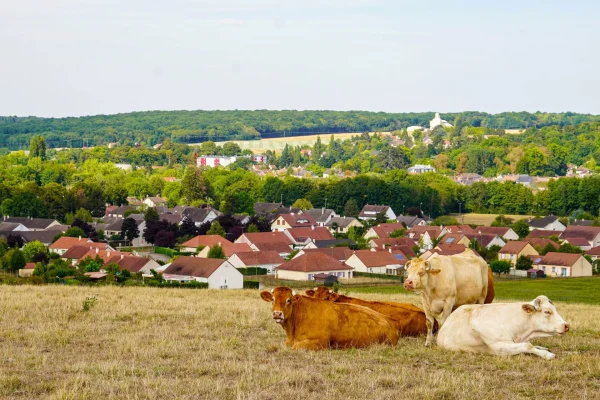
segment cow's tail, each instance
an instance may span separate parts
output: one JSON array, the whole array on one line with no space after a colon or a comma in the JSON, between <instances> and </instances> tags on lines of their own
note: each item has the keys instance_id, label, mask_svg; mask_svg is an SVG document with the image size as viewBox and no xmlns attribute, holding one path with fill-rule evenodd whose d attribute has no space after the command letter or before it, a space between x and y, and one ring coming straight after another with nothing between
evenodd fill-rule
<instances>
[{"instance_id":1,"label":"cow's tail","mask_svg":"<svg viewBox=\"0 0 600 400\"><path fill-rule=\"evenodd\" d=\"M495 294L493 275L491 268L488 265L488 283L486 296L484 302L484 304L490 304L494 300Z\"/></svg>"}]
</instances>

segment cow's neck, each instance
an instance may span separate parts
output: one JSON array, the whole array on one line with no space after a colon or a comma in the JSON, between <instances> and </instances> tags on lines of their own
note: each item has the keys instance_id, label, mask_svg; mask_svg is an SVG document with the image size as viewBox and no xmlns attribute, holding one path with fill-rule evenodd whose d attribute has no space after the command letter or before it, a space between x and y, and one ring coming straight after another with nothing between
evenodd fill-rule
<instances>
[{"instance_id":1,"label":"cow's neck","mask_svg":"<svg viewBox=\"0 0 600 400\"><path fill-rule=\"evenodd\" d=\"M301 300L294 304L291 315L283 321L282 326L286 333L288 339L294 339L296 334L296 330L299 325L304 313L305 308Z\"/></svg>"}]
</instances>

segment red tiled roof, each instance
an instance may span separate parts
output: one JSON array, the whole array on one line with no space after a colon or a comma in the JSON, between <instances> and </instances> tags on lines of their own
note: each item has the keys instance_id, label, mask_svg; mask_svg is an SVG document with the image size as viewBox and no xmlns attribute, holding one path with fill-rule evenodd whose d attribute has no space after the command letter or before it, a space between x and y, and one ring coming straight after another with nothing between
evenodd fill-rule
<instances>
[{"instance_id":1,"label":"red tiled roof","mask_svg":"<svg viewBox=\"0 0 600 400\"><path fill-rule=\"evenodd\" d=\"M590 242L584 238L582 237L575 237L571 238L565 238L564 241L574 246L590 246Z\"/></svg>"},{"instance_id":2,"label":"red tiled roof","mask_svg":"<svg viewBox=\"0 0 600 400\"><path fill-rule=\"evenodd\" d=\"M600 246L596 246L587 251L585 251L585 254L588 255L600 256Z\"/></svg>"},{"instance_id":3,"label":"red tiled roof","mask_svg":"<svg viewBox=\"0 0 600 400\"><path fill-rule=\"evenodd\" d=\"M538 229L534 229L528 234L527 238L547 238L551 236L558 236L562 233L559 231L548 230Z\"/></svg>"},{"instance_id":4,"label":"red tiled roof","mask_svg":"<svg viewBox=\"0 0 600 400\"><path fill-rule=\"evenodd\" d=\"M305 253L314 252L319 252L327 255L337 260L346 260L353 254L353 250L348 247L332 247L330 248L325 248L305 249L301 250Z\"/></svg>"},{"instance_id":5,"label":"red tiled roof","mask_svg":"<svg viewBox=\"0 0 600 400\"><path fill-rule=\"evenodd\" d=\"M249 233L244 233L243 235L249 242L253 244L262 243L269 242L267 243L279 242L291 245L292 243L288 236L286 236L284 232L253 232Z\"/></svg>"},{"instance_id":6,"label":"red tiled roof","mask_svg":"<svg viewBox=\"0 0 600 400\"><path fill-rule=\"evenodd\" d=\"M93 242L86 238L67 237L63 236L55 242L48 247L51 249L69 249L76 245L84 245L95 248L106 249L107 245L106 243Z\"/></svg>"},{"instance_id":7,"label":"red tiled roof","mask_svg":"<svg viewBox=\"0 0 600 400\"><path fill-rule=\"evenodd\" d=\"M504 254L519 254L529 243L525 241L508 241L504 247L499 251L499 253Z\"/></svg>"},{"instance_id":8,"label":"red tiled roof","mask_svg":"<svg viewBox=\"0 0 600 400\"><path fill-rule=\"evenodd\" d=\"M400 246L398 245L412 247L416 245L416 242L409 238L404 237L400 238L386 238L370 239L377 247L394 246Z\"/></svg>"},{"instance_id":9,"label":"red tiled roof","mask_svg":"<svg viewBox=\"0 0 600 400\"><path fill-rule=\"evenodd\" d=\"M282 270L302 272L320 272L344 270L352 270L351 267L325 254L318 252L308 252L283 264L275 268L277 270Z\"/></svg>"},{"instance_id":10,"label":"red tiled roof","mask_svg":"<svg viewBox=\"0 0 600 400\"><path fill-rule=\"evenodd\" d=\"M252 251L251 247L245 243L232 243L226 239L218 235L199 235L189 240L181 245L183 247L192 247L196 248L199 246L205 246L211 248L216 245L220 245L222 247L223 251L227 257L232 255L237 252Z\"/></svg>"},{"instance_id":11,"label":"red tiled roof","mask_svg":"<svg viewBox=\"0 0 600 400\"><path fill-rule=\"evenodd\" d=\"M588 226L575 226L571 225L566 228L566 230L559 234L560 239L575 238L579 237L584 238L590 242L594 240L600 233L600 227Z\"/></svg>"},{"instance_id":12,"label":"red tiled roof","mask_svg":"<svg viewBox=\"0 0 600 400\"><path fill-rule=\"evenodd\" d=\"M499 236L502 237L507 234L510 229L512 228L508 227L503 227L481 226L477 226L474 230L474 231L479 232L490 234L494 234Z\"/></svg>"},{"instance_id":13,"label":"red tiled roof","mask_svg":"<svg viewBox=\"0 0 600 400\"><path fill-rule=\"evenodd\" d=\"M450 255L459 254L465 251L466 247L465 245L461 244L440 244L431 251L442 255Z\"/></svg>"},{"instance_id":14,"label":"red tiled roof","mask_svg":"<svg viewBox=\"0 0 600 400\"><path fill-rule=\"evenodd\" d=\"M286 214L280 214L279 218L283 218L291 227L308 227L316 225L316 220L310 214L304 213L300 214L296 213L290 213Z\"/></svg>"},{"instance_id":15,"label":"red tiled roof","mask_svg":"<svg viewBox=\"0 0 600 400\"><path fill-rule=\"evenodd\" d=\"M180 256L167 267L163 272L164 274L184 276L191 276L208 278L226 261L222 259L200 258L196 257Z\"/></svg>"},{"instance_id":16,"label":"red tiled roof","mask_svg":"<svg viewBox=\"0 0 600 400\"><path fill-rule=\"evenodd\" d=\"M582 254L568 253L549 252L545 256L533 257L534 265L540 265L538 264L547 265L562 266L566 266L570 267L582 257ZM539 262L535 262L538 258L542 258Z\"/></svg>"},{"instance_id":17,"label":"red tiled roof","mask_svg":"<svg viewBox=\"0 0 600 400\"><path fill-rule=\"evenodd\" d=\"M286 231L297 241L304 242L308 238L315 240L332 240L333 236L327 228L323 227L317 227L313 228L309 227L301 227L297 228L291 228Z\"/></svg>"},{"instance_id":18,"label":"red tiled roof","mask_svg":"<svg viewBox=\"0 0 600 400\"><path fill-rule=\"evenodd\" d=\"M130 255L124 255L116 254L118 255L111 256L106 262L104 266L105 267L109 264L113 263L119 265L120 269L125 269L132 273L137 273L151 260L147 258Z\"/></svg>"},{"instance_id":19,"label":"red tiled roof","mask_svg":"<svg viewBox=\"0 0 600 400\"><path fill-rule=\"evenodd\" d=\"M253 245L260 251L275 251L278 253L284 254L288 253L288 254L292 252L290 245L280 242L258 242Z\"/></svg>"},{"instance_id":20,"label":"red tiled roof","mask_svg":"<svg viewBox=\"0 0 600 400\"><path fill-rule=\"evenodd\" d=\"M386 238L395 231L400 230L405 230L404 226L400 223L383 223L373 227L373 229L377 234L380 238Z\"/></svg>"},{"instance_id":21,"label":"red tiled roof","mask_svg":"<svg viewBox=\"0 0 600 400\"><path fill-rule=\"evenodd\" d=\"M23 269L35 269L36 264L34 263L26 263Z\"/></svg>"},{"instance_id":22,"label":"red tiled roof","mask_svg":"<svg viewBox=\"0 0 600 400\"><path fill-rule=\"evenodd\" d=\"M283 264L285 261L279 254L277 251L269 250L271 251L253 251L239 252L234 254L246 265L249 266L271 264Z\"/></svg>"},{"instance_id":23,"label":"red tiled roof","mask_svg":"<svg viewBox=\"0 0 600 400\"><path fill-rule=\"evenodd\" d=\"M404 264L409 260L404 256L400 258L396 258L393 254L387 251L378 251L362 250L358 250L353 254L367 267L380 267L390 265L398 265Z\"/></svg>"}]
</instances>

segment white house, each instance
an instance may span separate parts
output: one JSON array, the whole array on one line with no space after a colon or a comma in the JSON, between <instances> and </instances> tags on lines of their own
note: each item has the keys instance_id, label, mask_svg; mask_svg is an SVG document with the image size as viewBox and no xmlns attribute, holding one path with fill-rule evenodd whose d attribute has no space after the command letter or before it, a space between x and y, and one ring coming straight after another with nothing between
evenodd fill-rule
<instances>
[{"instance_id":1,"label":"white house","mask_svg":"<svg viewBox=\"0 0 600 400\"><path fill-rule=\"evenodd\" d=\"M252 267L263 268L267 270L269 274L273 274L276 267L284 263L285 261L279 254L277 251L270 250L272 251L258 251L238 252L227 259L235 268L247 268Z\"/></svg>"},{"instance_id":2,"label":"white house","mask_svg":"<svg viewBox=\"0 0 600 400\"><path fill-rule=\"evenodd\" d=\"M396 215L390 206L382 205L372 205L366 204L363 208L357 217L362 220L367 220L374 219L378 216L376 215L381 213L385 214L387 220L396 220Z\"/></svg>"},{"instance_id":3,"label":"white house","mask_svg":"<svg viewBox=\"0 0 600 400\"><path fill-rule=\"evenodd\" d=\"M430 122L430 129L432 129L438 126L447 127L452 127L452 125L445 120L443 120L438 112L436 112L434 117Z\"/></svg>"},{"instance_id":4,"label":"white house","mask_svg":"<svg viewBox=\"0 0 600 400\"><path fill-rule=\"evenodd\" d=\"M372 273L397 275L399 270L402 269L408 260L404 255L398 253L396 254L386 251L377 251L373 250L361 250L354 252L354 254L346 260L346 265L353 267L355 271L361 272Z\"/></svg>"},{"instance_id":5,"label":"white house","mask_svg":"<svg viewBox=\"0 0 600 400\"><path fill-rule=\"evenodd\" d=\"M157 196L152 196L154 197L147 197L143 202L146 206L151 207L165 206L167 202L167 200Z\"/></svg>"},{"instance_id":6,"label":"white house","mask_svg":"<svg viewBox=\"0 0 600 400\"><path fill-rule=\"evenodd\" d=\"M427 165L417 164L407 169L409 173L416 174L420 174L430 172L436 172L436 170L434 167Z\"/></svg>"},{"instance_id":7,"label":"white house","mask_svg":"<svg viewBox=\"0 0 600 400\"><path fill-rule=\"evenodd\" d=\"M352 278L352 267L349 266L329 256L320 252L306 252L306 253L283 264L275 268L276 278L281 279L307 281L314 280L314 275L319 274L327 274L336 276L340 278Z\"/></svg>"},{"instance_id":8,"label":"white house","mask_svg":"<svg viewBox=\"0 0 600 400\"><path fill-rule=\"evenodd\" d=\"M231 164L242 158L247 158L249 157L231 156L212 156L205 155L197 157L197 167L211 167L226 166Z\"/></svg>"},{"instance_id":9,"label":"white house","mask_svg":"<svg viewBox=\"0 0 600 400\"><path fill-rule=\"evenodd\" d=\"M482 226L478 226L473 230L486 234L493 234L497 235L502 238L508 240L519 240L519 236L512 228L508 227L500 227Z\"/></svg>"},{"instance_id":10,"label":"white house","mask_svg":"<svg viewBox=\"0 0 600 400\"><path fill-rule=\"evenodd\" d=\"M566 228L566 226L560 222L558 217L554 216L546 216L546 217L531 219L528 222L530 231L537 229L557 231L564 231Z\"/></svg>"},{"instance_id":11,"label":"white house","mask_svg":"<svg viewBox=\"0 0 600 400\"><path fill-rule=\"evenodd\" d=\"M334 217L329 220L325 225L325 226L332 234L337 233L347 233L350 228L353 227L358 228L362 228L363 224L359 222L356 218L348 217Z\"/></svg>"},{"instance_id":12,"label":"white house","mask_svg":"<svg viewBox=\"0 0 600 400\"><path fill-rule=\"evenodd\" d=\"M163 272L163 277L168 281L188 282L192 280L208 283L208 289L243 289L243 275L230 263L227 260L180 256L167 267Z\"/></svg>"}]
</instances>

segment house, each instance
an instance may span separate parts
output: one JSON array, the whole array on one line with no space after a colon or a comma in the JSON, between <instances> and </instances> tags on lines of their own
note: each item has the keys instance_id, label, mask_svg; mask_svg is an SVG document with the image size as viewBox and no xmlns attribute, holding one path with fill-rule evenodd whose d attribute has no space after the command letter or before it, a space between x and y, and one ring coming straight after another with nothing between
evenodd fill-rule
<instances>
[{"instance_id":1,"label":"house","mask_svg":"<svg viewBox=\"0 0 600 400\"><path fill-rule=\"evenodd\" d=\"M579 220L575 219L574 221L569 224L569 225L578 226L592 226L594 221L592 220L587 220L581 219Z\"/></svg>"},{"instance_id":2,"label":"house","mask_svg":"<svg viewBox=\"0 0 600 400\"><path fill-rule=\"evenodd\" d=\"M557 237L559 236L561 232L559 231L540 229L533 229L535 230L531 230L529 234L527 235L526 239L535 238L542 238Z\"/></svg>"},{"instance_id":3,"label":"house","mask_svg":"<svg viewBox=\"0 0 600 400\"><path fill-rule=\"evenodd\" d=\"M198 157L196 161L198 167L217 167L221 166L225 167L237 161L237 160L246 157L232 156L221 156L203 155Z\"/></svg>"},{"instance_id":4,"label":"house","mask_svg":"<svg viewBox=\"0 0 600 400\"><path fill-rule=\"evenodd\" d=\"M548 216L540 218L530 219L528 221L530 231L537 229L556 231L563 231L566 229L565 225L560 222L558 217L554 216Z\"/></svg>"},{"instance_id":5,"label":"house","mask_svg":"<svg viewBox=\"0 0 600 400\"><path fill-rule=\"evenodd\" d=\"M337 216L330 219L325 225L329 230L332 234L339 233L347 233L351 226L352 227L360 228L364 226L356 218L348 217L341 217Z\"/></svg>"},{"instance_id":6,"label":"house","mask_svg":"<svg viewBox=\"0 0 600 400\"><path fill-rule=\"evenodd\" d=\"M107 259L107 260L103 267L105 267L110 264L117 264L120 268L128 271L133 274L142 273L147 275L151 274L151 270L157 271L161 266L154 260L150 258L141 257L130 255L120 254L116 254Z\"/></svg>"},{"instance_id":7,"label":"house","mask_svg":"<svg viewBox=\"0 0 600 400\"><path fill-rule=\"evenodd\" d=\"M527 237L523 240L529 243L535 248L541 250L545 248L548 244L551 244L557 251L560 246L559 244L549 239L543 238L531 238Z\"/></svg>"},{"instance_id":8,"label":"house","mask_svg":"<svg viewBox=\"0 0 600 400\"><path fill-rule=\"evenodd\" d=\"M475 231L487 234L494 234L506 240L519 240L519 236L512 228L508 227L502 227L482 226L478 226L473 230Z\"/></svg>"},{"instance_id":9,"label":"house","mask_svg":"<svg viewBox=\"0 0 600 400\"><path fill-rule=\"evenodd\" d=\"M0 222L0 233L21 232L23 232L28 231L27 227L26 227L22 224L18 223L6 222Z\"/></svg>"},{"instance_id":10,"label":"house","mask_svg":"<svg viewBox=\"0 0 600 400\"><path fill-rule=\"evenodd\" d=\"M163 198L156 196L152 197L148 197L142 202L148 207L155 207L164 206L167 204L167 200Z\"/></svg>"},{"instance_id":11,"label":"house","mask_svg":"<svg viewBox=\"0 0 600 400\"><path fill-rule=\"evenodd\" d=\"M282 232L286 230L291 228L306 227L313 227L317 225L316 221L311 215L302 213L288 213L284 214L281 214L272 222L271 227L272 232Z\"/></svg>"},{"instance_id":12,"label":"house","mask_svg":"<svg viewBox=\"0 0 600 400\"><path fill-rule=\"evenodd\" d=\"M506 242L499 236L495 234L486 234L477 232L475 233L468 233L464 235L471 241L474 240L478 241L480 247L484 247L489 249L491 247L496 245L502 247L506 246Z\"/></svg>"},{"instance_id":13,"label":"house","mask_svg":"<svg viewBox=\"0 0 600 400\"><path fill-rule=\"evenodd\" d=\"M377 218L377 214L384 214L387 220L395 220L397 216L394 212L391 207L384 205L370 205L368 204L363 207L358 216L358 219L363 220L369 220Z\"/></svg>"},{"instance_id":14,"label":"house","mask_svg":"<svg viewBox=\"0 0 600 400\"><path fill-rule=\"evenodd\" d=\"M409 174L421 174L431 172L436 172L436 170L434 167L427 165L419 164L415 164L417 165L412 166L407 169Z\"/></svg>"},{"instance_id":15,"label":"house","mask_svg":"<svg viewBox=\"0 0 600 400\"><path fill-rule=\"evenodd\" d=\"M166 177L162 177L163 181L167 182L168 183L176 182L178 179L176 177L172 176L164 176Z\"/></svg>"},{"instance_id":16,"label":"house","mask_svg":"<svg viewBox=\"0 0 600 400\"><path fill-rule=\"evenodd\" d=\"M128 204L129 205L135 207L139 207L143 205L144 203L140 200L134 197L127 197L126 200Z\"/></svg>"},{"instance_id":17,"label":"house","mask_svg":"<svg viewBox=\"0 0 600 400\"><path fill-rule=\"evenodd\" d=\"M407 237L421 244L423 249L432 249L434 240L441 237L447 233L446 227L434 226L414 226L407 231L406 234Z\"/></svg>"},{"instance_id":18,"label":"house","mask_svg":"<svg viewBox=\"0 0 600 400\"><path fill-rule=\"evenodd\" d=\"M23 239L24 244L35 241L39 241L47 247L53 243L55 237L61 233L61 231L52 230L40 231L19 231L11 233L11 234L19 236ZM2 232L0 232L0 236L8 236L6 233L6 235Z\"/></svg>"},{"instance_id":19,"label":"house","mask_svg":"<svg viewBox=\"0 0 600 400\"><path fill-rule=\"evenodd\" d=\"M278 253L281 257L286 258L292 253L292 246L288 244L280 242L258 242L251 245L251 249L254 251L274 251Z\"/></svg>"},{"instance_id":20,"label":"house","mask_svg":"<svg viewBox=\"0 0 600 400\"><path fill-rule=\"evenodd\" d=\"M54 225L61 225L58 221L54 219L39 218L25 217L14 217L4 216L2 222L11 223L21 224L30 231L41 231L46 230Z\"/></svg>"},{"instance_id":21,"label":"house","mask_svg":"<svg viewBox=\"0 0 600 400\"><path fill-rule=\"evenodd\" d=\"M600 246L596 246L598 247L594 247L587 251L585 251L585 255L588 255L594 261L596 261L599 257L600 259Z\"/></svg>"},{"instance_id":22,"label":"house","mask_svg":"<svg viewBox=\"0 0 600 400\"><path fill-rule=\"evenodd\" d=\"M562 240L578 238L584 238L588 243L590 248L600 245L600 227L589 226L574 226L570 225L560 234L559 238Z\"/></svg>"},{"instance_id":23,"label":"house","mask_svg":"<svg viewBox=\"0 0 600 400\"><path fill-rule=\"evenodd\" d=\"M87 238L83 238L65 237L63 236L49 246L49 251L52 252L57 253L62 256L68 250L74 246L80 245L84 245L89 248L97 248L101 250L109 250L116 251L106 243L102 243L94 242Z\"/></svg>"},{"instance_id":24,"label":"house","mask_svg":"<svg viewBox=\"0 0 600 400\"><path fill-rule=\"evenodd\" d=\"M414 226L422 226L427 225L427 221L425 219L417 217L418 216L405 216L401 215L396 218L397 221L407 228L411 228Z\"/></svg>"},{"instance_id":25,"label":"house","mask_svg":"<svg viewBox=\"0 0 600 400\"><path fill-rule=\"evenodd\" d=\"M461 244L467 247L468 247L470 243L470 239L462 233L448 233L442 237L438 244L448 245L455 244Z\"/></svg>"},{"instance_id":26,"label":"house","mask_svg":"<svg viewBox=\"0 0 600 400\"><path fill-rule=\"evenodd\" d=\"M353 248L355 248L357 245L353 240L345 238L340 238L342 239L322 240L316 240L312 243L314 244L316 248L327 248L339 246L345 246Z\"/></svg>"},{"instance_id":27,"label":"house","mask_svg":"<svg viewBox=\"0 0 600 400\"><path fill-rule=\"evenodd\" d=\"M518 175L515 182L524 186L529 187L534 187L534 180L532 176L526 175L520 174L522 175Z\"/></svg>"},{"instance_id":28,"label":"house","mask_svg":"<svg viewBox=\"0 0 600 400\"><path fill-rule=\"evenodd\" d=\"M498 253L498 259L503 261L507 261L511 263L515 267L517 260L520 256L536 256L540 253L529 243L525 241L509 241Z\"/></svg>"},{"instance_id":29,"label":"house","mask_svg":"<svg viewBox=\"0 0 600 400\"><path fill-rule=\"evenodd\" d=\"M346 260L346 264L358 272L385 274L394 275L398 275L399 271L403 271L405 263L409 260L406 256L400 253L396 254L386 251L358 250L353 253L353 255Z\"/></svg>"},{"instance_id":30,"label":"house","mask_svg":"<svg viewBox=\"0 0 600 400\"><path fill-rule=\"evenodd\" d=\"M105 262L113 256L123 254L111 248L107 248L101 249L97 247L89 246L85 244L79 244L81 245L76 245L67 250L62 256L61 258L66 261L69 260L74 267L77 264L82 260L88 258L88 257L94 259L98 257L102 259Z\"/></svg>"},{"instance_id":31,"label":"house","mask_svg":"<svg viewBox=\"0 0 600 400\"><path fill-rule=\"evenodd\" d=\"M370 248L374 248L378 249L396 246L406 246L411 248L418 244L412 239L404 237L400 238L381 238L373 239L369 240L368 244Z\"/></svg>"},{"instance_id":32,"label":"house","mask_svg":"<svg viewBox=\"0 0 600 400\"><path fill-rule=\"evenodd\" d=\"M365 233L364 238L367 240L371 238L376 239L381 238L385 238L390 237L390 235L397 231L406 230L406 228L400 223L383 223L372 227Z\"/></svg>"},{"instance_id":33,"label":"house","mask_svg":"<svg viewBox=\"0 0 600 400\"><path fill-rule=\"evenodd\" d=\"M437 112L436 112L434 117L430 122L430 129L433 130L434 128L438 126L447 127L452 127L452 124L449 123L441 118L439 113Z\"/></svg>"},{"instance_id":34,"label":"house","mask_svg":"<svg viewBox=\"0 0 600 400\"><path fill-rule=\"evenodd\" d=\"M301 256L293 259L275 268L276 276L279 279L310 281L314 280L314 275L323 273L336 276L340 278L352 278L352 267L345 264L325 254L318 252L307 252Z\"/></svg>"},{"instance_id":35,"label":"house","mask_svg":"<svg viewBox=\"0 0 600 400\"><path fill-rule=\"evenodd\" d=\"M181 222L185 219L191 220L198 227L206 223L211 222L223 214L209 205L206 205L199 208L193 207L185 207L181 212Z\"/></svg>"},{"instance_id":36,"label":"house","mask_svg":"<svg viewBox=\"0 0 600 400\"><path fill-rule=\"evenodd\" d=\"M267 156L263 154L254 154L252 158L253 162L258 163L267 163Z\"/></svg>"},{"instance_id":37,"label":"house","mask_svg":"<svg viewBox=\"0 0 600 400\"><path fill-rule=\"evenodd\" d=\"M132 212L137 209L131 206L121 206L119 207L107 207L105 214L105 218L106 217L122 218L121 219L125 218L125 213L130 212Z\"/></svg>"},{"instance_id":38,"label":"house","mask_svg":"<svg viewBox=\"0 0 600 400\"><path fill-rule=\"evenodd\" d=\"M263 268L267 270L268 274L274 274L274 268L284 263L285 261L283 257L281 257L277 251L269 250L271 251L255 251L237 252L227 259L236 268L251 268L249 267Z\"/></svg>"},{"instance_id":39,"label":"house","mask_svg":"<svg viewBox=\"0 0 600 400\"><path fill-rule=\"evenodd\" d=\"M567 243L573 246L578 247L582 250L585 251L589 250L593 247L592 246L589 241L588 241L583 237L571 237L573 238L568 238L564 239L562 243Z\"/></svg>"},{"instance_id":40,"label":"house","mask_svg":"<svg viewBox=\"0 0 600 400\"><path fill-rule=\"evenodd\" d=\"M550 252L543 256L533 256L532 259L534 268L541 269L545 272L547 276L556 277L554 276L567 277L579 277L592 276L592 265L587 261L583 255L579 254L567 253Z\"/></svg>"},{"instance_id":41,"label":"house","mask_svg":"<svg viewBox=\"0 0 600 400\"><path fill-rule=\"evenodd\" d=\"M103 223L95 223L94 226L97 230L103 230L106 238L108 238L121 235L121 229L125 218L117 217L105 217L102 219ZM138 237L134 238L131 242L131 246L136 247L144 246L148 245L144 238L144 234L146 227L146 223L143 214L131 214L126 218L131 218L135 220L139 233Z\"/></svg>"},{"instance_id":42,"label":"house","mask_svg":"<svg viewBox=\"0 0 600 400\"><path fill-rule=\"evenodd\" d=\"M312 216L315 221L317 225L322 227L326 225L332 218L341 217L333 211L335 210L323 208L316 208L318 209L313 208L306 211L305 210L305 214Z\"/></svg>"},{"instance_id":43,"label":"house","mask_svg":"<svg viewBox=\"0 0 600 400\"><path fill-rule=\"evenodd\" d=\"M471 233L475 232L473 228L471 228L471 226L463 224L464 225L449 225L445 227L447 232L450 233Z\"/></svg>"},{"instance_id":44,"label":"house","mask_svg":"<svg viewBox=\"0 0 600 400\"><path fill-rule=\"evenodd\" d=\"M251 247L259 243L282 243L291 247L292 241L285 233L281 232L245 232L239 237L235 241L235 243L245 243L251 246Z\"/></svg>"},{"instance_id":45,"label":"house","mask_svg":"<svg viewBox=\"0 0 600 400\"><path fill-rule=\"evenodd\" d=\"M480 175L476 173L463 173L456 176L455 176L454 180L458 183L464 185L470 185L475 182L479 181L483 179L483 176Z\"/></svg>"},{"instance_id":46,"label":"house","mask_svg":"<svg viewBox=\"0 0 600 400\"><path fill-rule=\"evenodd\" d=\"M293 245L303 247L316 240L332 240L333 236L327 228L323 227L302 227L298 228L291 228L284 231L284 234L291 240Z\"/></svg>"},{"instance_id":47,"label":"house","mask_svg":"<svg viewBox=\"0 0 600 400\"><path fill-rule=\"evenodd\" d=\"M426 251L419 256L426 260L432 256L432 255L437 254L447 256L459 254L463 253L468 247L462 244L442 244L437 246L432 249Z\"/></svg>"},{"instance_id":48,"label":"house","mask_svg":"<svg viewBox=\"0 0 600 400\"><path fill-rule=\"evenodd\" d=\"M180 256L171 263L168 267L163 270L162 274L166 281L188 282L193 280L200 282L208 283L208 289L243 289L243 276L231 263L226 260L184 256Z\"/></svg>"},{"instance_id":49,"label":"house","mask_svg":"<svg viewBox=\"0 0 600 400\"><path fill-rule=\"evenodd\" d=\"M33 276L33 273L35 269L35 263L26 263L24 267L23 268L18 270L18 276L24 278Z\"/></svg>"},{"instance_id":50,"label":"house","mask_svg":"<svg viewBox=\"0 0 600 400\"><path fill-rule=\"evenodd\" d=\"M230 257L237 252L245 252L252 251L252 249L247 243L233 243L226 239L218 235L199 235L183 243L181 246L182 251L193 253L197 252L197 257L207 258L210 250L213 246L221 246L222 249L226 257ZM198 252L197 248L201 246L204 247Z\"/></svg>"},{"instance_id":51,"label":"house","mask_svg":"<svg viewBox=\"0 0 600 400\"><path fill-rule=\"evenodd\" d=\"M291 207L286 207L281 203L256 202L254 206L255 213L257 216L261 216L265 218L271 222L275 220L279 214L292 212Z\"/></svg>"},{"instance_id":52,"label":"house","mask_svg":"<svg viewBox=\"0 0 600 400\"><path fill-rule=\"evenodd\" d=\"M306 253L313 252L319 252L327 255L341 262L345 262L355 251L347 247L341 247L320 248L312 249L303 249L298 252L294 258L299 257Z\"/></svg>"}]
</instances>

